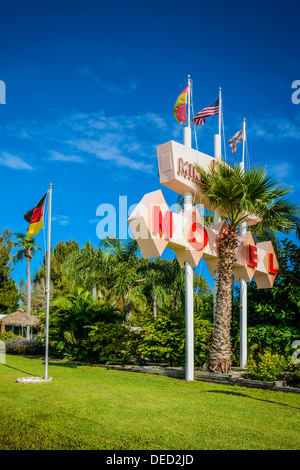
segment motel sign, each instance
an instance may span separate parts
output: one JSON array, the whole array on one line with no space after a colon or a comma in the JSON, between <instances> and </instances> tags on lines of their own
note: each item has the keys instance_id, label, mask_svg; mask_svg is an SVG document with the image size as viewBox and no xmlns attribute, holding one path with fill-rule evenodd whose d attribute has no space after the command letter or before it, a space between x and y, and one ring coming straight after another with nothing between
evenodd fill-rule
<instances>
[{"instance_id":1,"label":"motel sign","mask_svg":"<svg viewBox=\"0 0 300 470\"><path fill-rule=\"evenodd\" d=\"M227 222L224 220L218 223L212 223L209 227L204 226L197 207L186 213L183 209L180 213L171 212L160 189L145 195L129 217L128 222L138 243L144 258L148 258L161 256L165 248L173 249L181 267L188 261L193 268L197 266L201 258L205 260L211 275L216 271L219 259L218 254L218 244L227 227ZM272 242L262 242L255 244L251 232L247 232L237 237L238 245L236 251L236 260L233 274L237 283L241 277L250 283L254 277L257 288L272 288L278 272L278 263Z\"/></svg>"}]
</instances>

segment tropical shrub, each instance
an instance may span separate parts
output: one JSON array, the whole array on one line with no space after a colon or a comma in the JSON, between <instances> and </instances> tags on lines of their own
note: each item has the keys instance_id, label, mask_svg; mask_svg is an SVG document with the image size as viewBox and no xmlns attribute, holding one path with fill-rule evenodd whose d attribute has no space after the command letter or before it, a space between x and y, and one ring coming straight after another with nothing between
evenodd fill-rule
<instances>
[{"instance_id":1,"label":"tropical shrub","mask_svg":"<svg viewBox=\"0 0 300 470\"><path fill-rule=\"evenodd\" d=\"M6 349L6 353L10 354L29 355L44 355L44 345L39 340L17 336L17 337L13 338L9 338L5 341Z\"/></svg>"},{"instance_id":2,"label":"tropical shrub","mask_svg":"<svg viewBox=\"0 0 300 470\"><path fill-rule=\"evenodd\" d=\"M267 351L273 354L283 355L288 360L292 354L292 343L299 338L299 330L294 327L280 327L268 324L260 324L253 326L249 326L247 330L247 354L249 359L257 359L262 354ZM232 340L233 350L233 361L237 366L239 363L240 335L239 323L235 328L235 333Z\"/></svg>"},{"instance_id":3,"label":"tropical shrub","mask_svg":"<svg viewBox=\"0 0 300 470\"><path fill-rule=\"evenodd\" d=\"M250 357L255 357L259 354L262 354L266 350L270 351L273 354L283 355L287 359L292 355L291 346L293 341L299 338L298 330L292 327L281 327L281 328L268 324L266 325L258 325L248 328L248 339L249 345L248 349Z\"/></svg>"},{"instance_id":4,"label":"tropical shrub","mask_svg":"<svg viewBox=\"0 0 300 470\"><path fill-rule=\"evenodd\" d=\"M92 348L89 337L89 329L90 325L94 325L98 322L115 322L120 321L120 315L117 309L110 305L102 304L89 293L81 288L77 288L73 293L55 299L52 303L51 310L49 336L51 344L56 348L56 356L68 359L74 359L82 361L93 361L94 354Z\"/></svg>"},{"instance_id":5,"label":"tropical shrub","mask_svg":"<svg viewBox=\"0 0 300 470\"><path fill-rule=\"evenodd\" d=\"M91 348L97 361L101 363L125 364L130 359L131 353L131 332L124 325L111 323L99 322L94 326L87 327L90 329L89 338L91 344Z\"/></svg>"},{"instance_id":6,"label":"tropical shrub","mask_svg":"<svg viewBox=\"0 0 300 470\"><path fill-rule=\"evenodd\" d=\"M137 359L163 363L167 363L170 366L184 366L185 362L185 324L184 313L180 311L176 313L160 313L156 321L149 324L142 329L138 339L136 354ZM211 335L213 327L209 321L195 317L194 322L194 361L196 366L202 366L208 359Z\"/></svg>"},{"instance_id":7,"label":"tropical shrub","mask_svg":"<svg viewBox=\"0 0 300 470\"><path fill-rule=\"evenodd\" d=\"M150 323L141 330L136 351L137 358L141 360L157 362L162 363L166 363L171 366L178 366L183 365L184 359L184 330L183 325L178 325L172 318L165 315L160 315L155 322Z\"/></svg>"},{"instance_id":8,"label":"tropical shrub","mask_svg":"<svg viewBox=\"0 0 300 470\"><path fill-rule=\"evenodd\" d=\"M9 332L5 331L4 332L0 332L0 340L5 342L9 339L16 338L19 337L12 332L10 330Z\"/></svg>"},{"instance_id":9,"label":"tropical shrub","mask_svg":"<svg viewBox=\"0 0 300 470\"><path fill-rule=\"evenodd\" d=\"M278 354L271 354L269 351L264 354L260 354L257 360L252 359L248 360L247 365L247 370L244 376L246 378L257 380L267 381L271 381L282 380L284 377L284 372L292 369L292 365L282 356Z\"/></svg>"}]
</instances>

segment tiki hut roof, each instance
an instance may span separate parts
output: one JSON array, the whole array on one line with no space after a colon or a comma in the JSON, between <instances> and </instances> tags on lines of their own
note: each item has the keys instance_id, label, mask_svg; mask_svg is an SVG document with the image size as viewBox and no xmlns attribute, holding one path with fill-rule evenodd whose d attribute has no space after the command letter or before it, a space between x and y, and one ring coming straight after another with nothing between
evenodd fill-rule
<instances>
[{"instance_id":1,"label":"tiki hut roof","mask_svg":"<svg viewBox=\"0 0 300 470\"><path fill-rule=\"evenodd\" d=\"M1 324L2 322L6 325L23 326L36 326L39 322L38 318L29 314L22 309L21 308L17 310L17 311L10 314L1 319L0 322Z\"/></svg>"}]
</instances>

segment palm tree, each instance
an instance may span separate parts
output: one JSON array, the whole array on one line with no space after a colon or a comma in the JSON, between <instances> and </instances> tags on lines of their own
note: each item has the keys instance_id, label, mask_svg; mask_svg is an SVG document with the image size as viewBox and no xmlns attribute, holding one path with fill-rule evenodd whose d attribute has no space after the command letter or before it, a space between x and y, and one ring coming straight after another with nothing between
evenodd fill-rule
<instances>
[{"instance_id":1,"label":"palm tree","mask_svg":"<svg viewBox=\"0 0 300 470\"><path fill-rule=\"evenodd\" d=\"M88 337L88 331L87 326L95 323L101 314L101 310L98 301L90 292L86 291L82 288L76 288L73 292L57 298L53 300L52 304L51 327L51 336L54 341L58 342L58 350L66 352L75 358L79 359L84 356L86 341Z\"/></svg>"},{"instance_id":2,"label":"palm tree","mask_svg":"<svg viewBox=\"0 0 300 470\"><path fill-rule=\"evenodd\" d=\"M244 171L237 165L232 166L224 162L219 162L216 166L211 168L208 172L198 166L197 167L202 179L200 186L201 191L211 204L213 208L221 210L227 221L227 229L219 244L219 261L218 265L219 281L216 301L215 324L208 367L211 371L227 373L231 366L232 353L230 331L232 311L232 295L233 273L237 243L237 235L240 224L246 220L249 215L254 214L260 221L256 228L257 233L262 232L267 229L287 233L298 228L294 218L299 212L299 208L285 197L293 190L289 187L281 184L266 175L264 168L254 167Z\"/></svg>"},{"instance_id":3,"label":"palm tree","mask_svg":"<svg viewBox=\"0 0 300 470\"><path fill-rule=\"evenodd\" d=\"M125 323L130 326L131 322L131 313L134 303L134 295L132 291L133 287L137 285L141 280L137 277L137 269L139 262L138 254L139 250L139 247L135 239L131 239L125 243L117 238L107 238L101 241L100 245L104 247L106 254L110 254L109 262L110 266L110 273L112 285L112 292L122 305Z\"/></svg>"},{"instance_id":4,"label":"palm tree","mask_svg":"<svg viewBox=\"0 0 300 470\"><path fill-rule=\"evenodd\" d=\"M141 274L144 278L140 284L140 289L141 291L152 304L153 317L155 321L157 317L157 306L161 306L166 300L167 296L166 273L167 265L166 260L162 260L161 258L156 258L155 260L149 259L142 260L140 267L138 269L138 274Z\"/></svg>"},{"instance_id":5,"label":"palm tree","mask_svg":"<svg viewBox=\"0 0 300 470\"><path fill-rule=\"evenodd\" d=\"M74 284L92 292L94 297L101 297L105 294L107 285L107 280L109 277L109 269L108 256L99 248L94 248L90 242L86 242L82 248L70 254L66 261L65 265L68 271L68 275Z\"/></svg>"},{"instance_id":6,"label":"palm tree","mask_svg":"<svg viewBox=\"0 0 300 470\"><path fill-rule=\"evenodd\" d=\"M14 244L14 248L21 248L16 254L13 258L13 262L16 263L26 258L26 265L27 287L27 311L30 315L31 305L31 283L30 266L30 262L35 254L37 249L40 250L42 249L36 244L35 239L31 237L28 241L27 239L27 235L22 233L14 233L17 240Z\"/></svg>"},{"instance_id":7,"label":"palm tree","mask_svg":"<svg viewBox=\"0 0 300 470\"><path fill-rule=\"evenodd\" d=\"M180 303L184 305L185 291L185 276L184 269L180 267L178 260L175 258L168 262L166 271L165 272L165 282L168 290L170 294L173 298L174 304L174 311L177 311Z\"/></svg>"}]
</instances>

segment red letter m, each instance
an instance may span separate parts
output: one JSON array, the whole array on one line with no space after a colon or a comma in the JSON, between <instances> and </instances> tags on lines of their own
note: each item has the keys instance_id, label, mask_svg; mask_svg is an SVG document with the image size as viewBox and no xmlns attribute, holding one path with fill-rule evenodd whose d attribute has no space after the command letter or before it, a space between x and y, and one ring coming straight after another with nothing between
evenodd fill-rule
<instances>
[{"instance_id":1,"label":"red letter m","mask_svg":"<svg viewBox=\"0 0 300 470\"><path fill-rule=\"evenodd\" d=\"M167 210L163 218L163 216L161 210L159 206L153 206L153 231L155 234L159 234L160 238L164 237L168 239L172 238L172 212L168 211Z\"/></svg>"}]
</instances>

